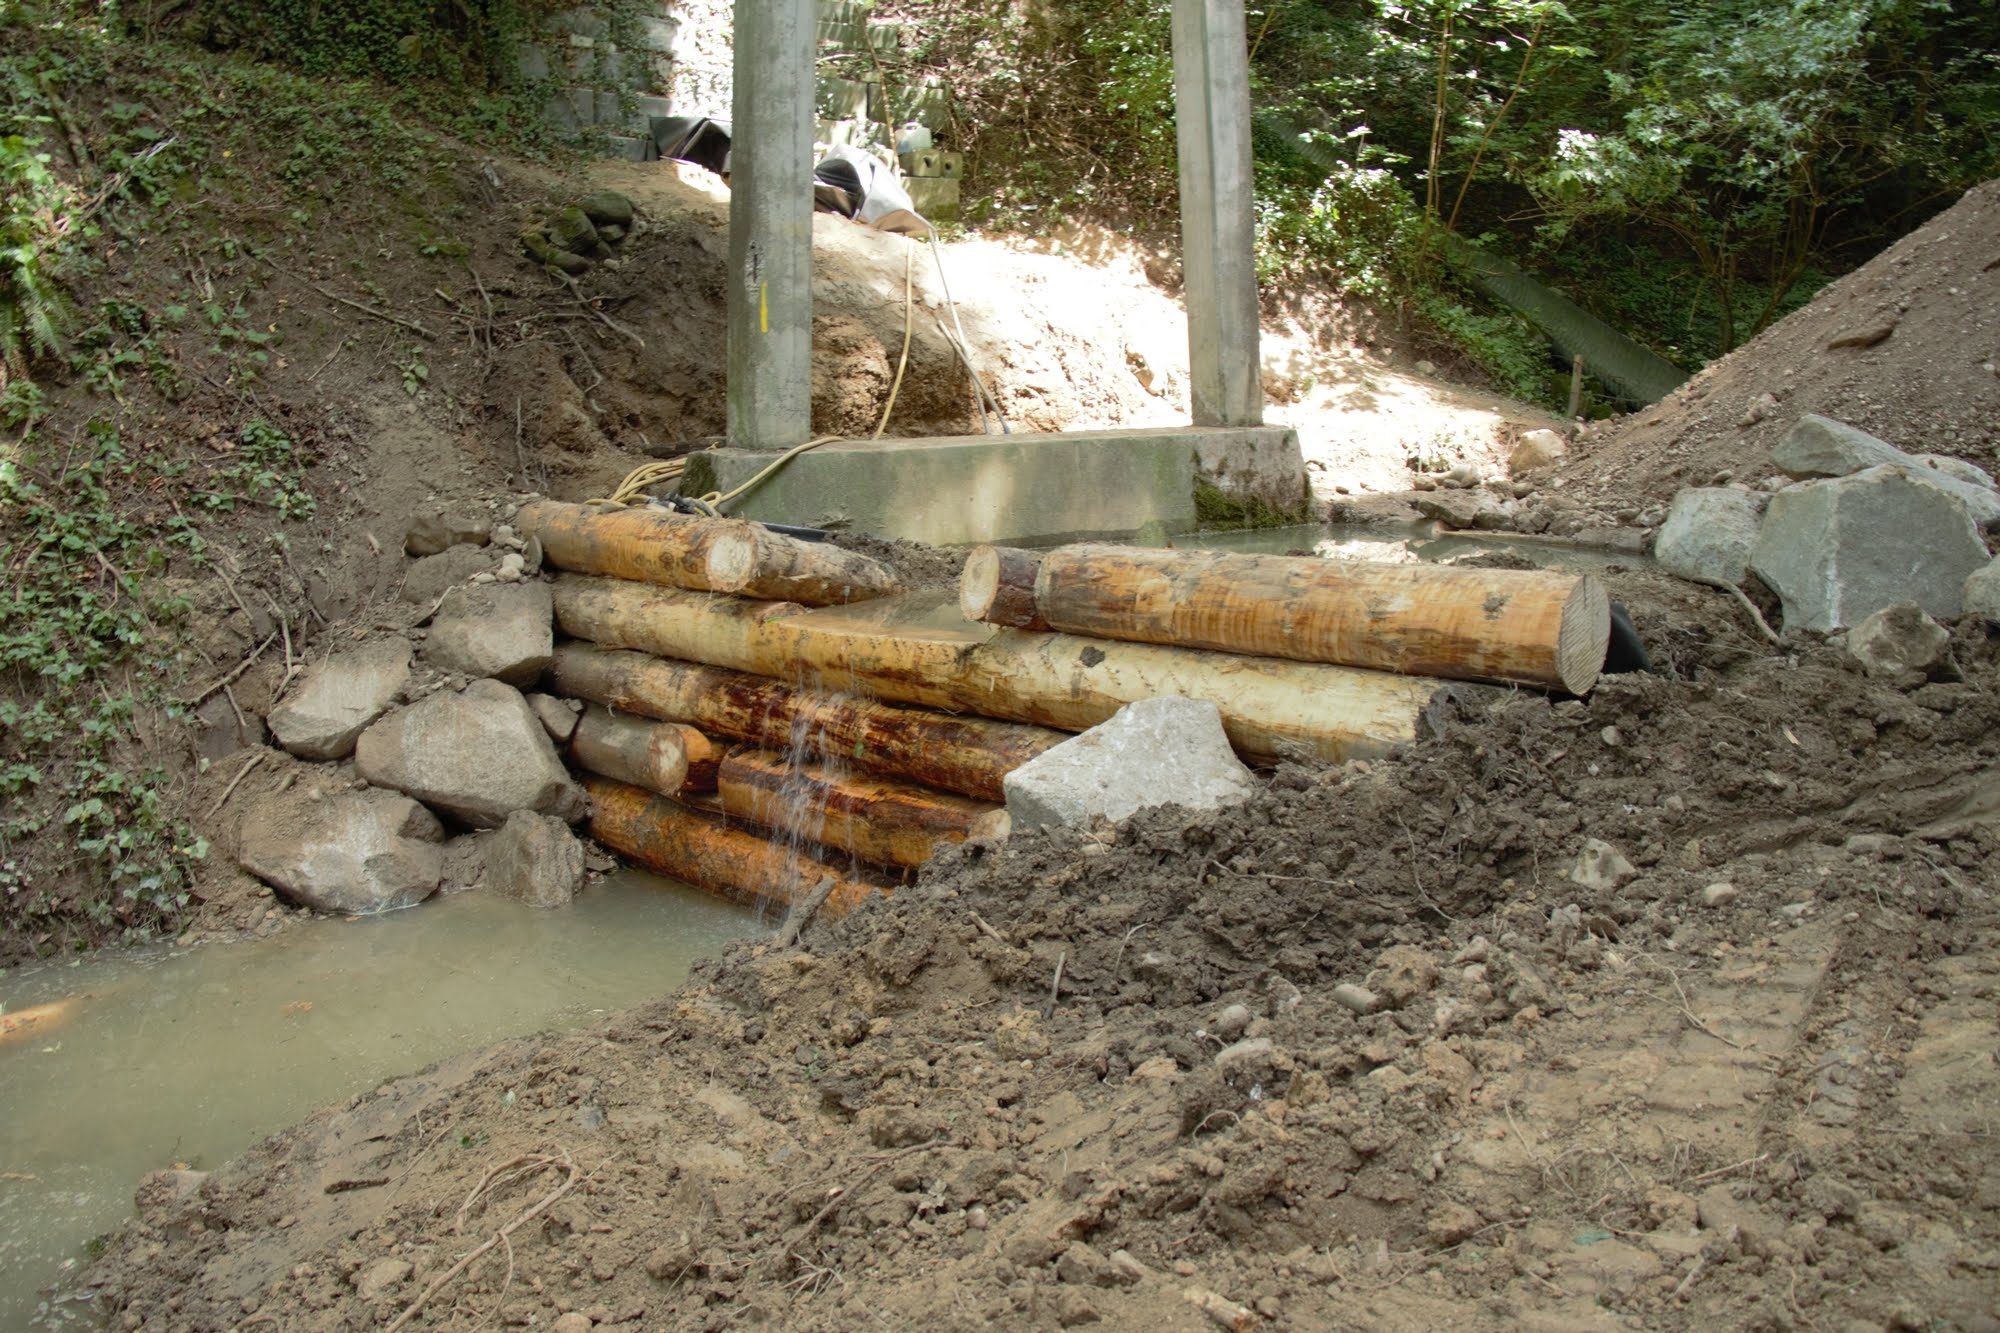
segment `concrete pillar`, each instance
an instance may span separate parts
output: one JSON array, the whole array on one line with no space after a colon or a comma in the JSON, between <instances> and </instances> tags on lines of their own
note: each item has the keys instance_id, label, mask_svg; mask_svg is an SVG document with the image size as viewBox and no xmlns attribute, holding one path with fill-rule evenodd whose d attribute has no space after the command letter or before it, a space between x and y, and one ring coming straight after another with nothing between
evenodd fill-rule
<instances>
[{"instance_id":1,"label":"concrete pillar","mask_svg":"<svg viewBox=\"0 0 2000 1333\"><path fill-rule=\"evenodd\" d=\"M1190 344L1192 420L1195 426L1261 425L1263 403L1260 378L1258 301L1254 263L1254 224L1248 63L1243 0L1173 0L1172 30L1182 226L1182 252Z\"/></svg>"},{"instance_id":2,"label":"concrete pillar","mask_svg":"<svg viewBox=\"0 0 2000 1333\"><path fill-rule=\"evenodd\" d=\"M727 432L730 443L739 448L781 449L810 438L812 151L814 108L815 0L739 0L735 3L727 353Z\"/></svg>"}]
</instances>

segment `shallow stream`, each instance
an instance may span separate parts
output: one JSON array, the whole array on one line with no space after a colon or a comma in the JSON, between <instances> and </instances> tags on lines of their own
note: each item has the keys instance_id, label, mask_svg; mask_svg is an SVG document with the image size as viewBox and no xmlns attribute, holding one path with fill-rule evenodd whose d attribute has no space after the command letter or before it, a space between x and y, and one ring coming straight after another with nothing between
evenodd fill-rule
<instances>
[{"instance_id":1,"label":"shallow stream","mask_svg":"<svg viewBox=\"0 0 2000 1333\"><path fill-rule=\"evenodd\" d=\"M0 1330L94 1322L86 1304L52 1304L40 1293L83 1260L89 1240L131 1215L133 1189L145 1172L181 1164L212 1169L316 1109L455 1053L519 1034L600 1025L609 1013L680 985L693 961L761 928L751 913L675 883L622 871L585 890L567 910L547 912L482 893L461 895L388 916L303 923L267 939L184 950L109 951L78 962L35 964L0 973L0 1013L18 1016L34 1006L71 1000L58 1016L0 1045Z\"/></svg>"}]
</instances>

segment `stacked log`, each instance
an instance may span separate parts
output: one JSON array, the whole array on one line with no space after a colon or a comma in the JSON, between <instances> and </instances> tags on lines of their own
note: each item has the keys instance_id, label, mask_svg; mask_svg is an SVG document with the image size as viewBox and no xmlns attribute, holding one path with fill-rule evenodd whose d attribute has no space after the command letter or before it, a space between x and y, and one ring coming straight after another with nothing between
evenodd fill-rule
<instances>
[{"instance_id":1,"label":"stacked log","mask_svg":"<svg viewBox=\"0 0 2000 1333\"><path fill-rule=\"evenodd\" d=\"M548 676L556 693L589 703L567 744L593 800L592 832L609 847L651 868L743 901L786 904L824 899L823 911L843 912L880 887L860 863L906 874L952 842L1006 837L1003 777L1017 767L1136 700L1171 694L1214 702L1233 745L1251 762L1373 756L1409 742L1430 706L1476 681L1583 692L1596 680L1609 632L1608 599L1594 578L1083 545L1038 554L983 546L968 559L959 595L969 625L940 631L813 609L885 595L896 586L887 570L856 554L781 537L746 522L542 502L524 508L518 522L562 573L554 586L557 623L565 635Z\"/></svg>"}]
</instances>

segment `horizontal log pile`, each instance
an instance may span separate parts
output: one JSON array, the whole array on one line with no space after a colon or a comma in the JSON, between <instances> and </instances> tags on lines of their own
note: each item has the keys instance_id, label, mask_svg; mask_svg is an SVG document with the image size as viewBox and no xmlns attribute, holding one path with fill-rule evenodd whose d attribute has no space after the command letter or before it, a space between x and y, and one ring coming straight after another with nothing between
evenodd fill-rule
<instances>
[{"instance_id":1,"label":"horizontal log pile","mask_svg":"<svg viewBox=\"0 0 2000 1333\"><path fill-rule=\"evenodd\" d=\"M837 607L893 592L896 580L875 562L831 546L798 542L736 520L536 502L517 521L560 571L553 591L560 642L547 678L554 693L587 703L567 748L593 800L592 834L642 865L741 900L841 912L955 841L1005 838L1004 775L1136 700L1172 694L1215 703L1232 744L1251 763L1374 756L1413 740L1421 715L1463 680L1587 691L1602 664L1610 620L1604 589L1590 577L1083 545L1036 553L982 546L967 560L959 598L968 623L948 628Z\"/></svg>"}]
</instances>

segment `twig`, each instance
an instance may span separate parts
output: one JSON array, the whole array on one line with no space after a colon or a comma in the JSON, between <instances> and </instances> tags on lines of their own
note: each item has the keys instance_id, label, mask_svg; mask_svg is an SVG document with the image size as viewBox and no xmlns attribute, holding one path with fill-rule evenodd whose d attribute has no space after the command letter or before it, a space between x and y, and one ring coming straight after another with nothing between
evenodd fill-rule
<instances>
[{"instance_id":1,"label":"twig","mask_svg":"<svg viewBox=\"0 0 2000 1333\"><path fill-rule=\"evenodd\" d=\"M1052 1017L1059 1001L1059 995L1067 954L1065 950L1060 952L1052 980L1050 1000L1044 1014L1045 1019Z\"/></svg>"},{"instance_id":2,"label":"twig","mask_svg":"<svg viewBox=\"0 0 2000 1333\"><path fill-rule=\"evenodd\" d=\"M1143 922L1135 925L1127 930L1121 940L1114 962L1112 976L1115 984L1118 978L1122 977L1122 959L1131 938L1139 931L1150 927L1151 923Z\"/></svg>"},{"instance_id":3,"label":"twig","mask_svg":"<svg viewBox=\"0 0 2000 1333\"><path fill-rule=\"evenodd\" d=\"M198 706L217 691L231 684L245 672L280 634L274 629L270 634L224 677L183 702L183 706L192 708Z\"/></svg>"},{"instance_id":4,"label":"twig","mask_svg":"<svg viewBox=\"0 0 2000 1333\"><path fill-rule=\"evenodd\" d=\"M603 311L590 303L583 295L578 284L566 274L558 274L581 306L588 312L613 331L631 340L643 350L646 345L643 337L612 319Z\"/></svg>"},{"instance_id":5,"label":"twig","mask_svg":"<svg viewBox=\"0 0 2000 1333\"><path fill-rule=\"evenodd\" d=\"M383 321L408 329L427 340L436 340L436 335L426 327L415 322L340 295L312 281L283 268L261 254L253 254L254 258L279 273L331 300Z\"/></svg>"},{"instance_id":6,"label":"twig","mask_svg":"<svg viewBox=\"0 0 2000 1333\"><path fill-rule=\"evenodd\" d=\"M973 922L981 931L995 941L1005 946L1009 942L975 910L971 915Z\"/></svg>"},{"instance_id":7,"label":"twig","mask_svg":"<svg viewBox=\"0 0 2000 1333\"><path fill-rule=\"evenodd\" d=\"M1683 575L1688 581L1729 593L1737 600L1753 621L1760 632L1773 646L1781 643L1780 636L1772 630L1759 610L1738 585L1723 580L1695 575Z\"/></svg>"},{"instance_id":8,"label":"twig","mask_svg":"<svg viewBox=\"0 0 2000 1333\"><path fill-rule=\"evenodd\" d=\"M948 1144L948 1138L940 1137L915 1145L877 1155L872 1166L849 1186L836 1187L829 1192L829 1198L823 1207L801 1227L798 1234L802 1237L811 1235L817 1228L842 1202L857 1192L890 1164L899 1159Z\"/></svg>"},{"instance_id":9,"label":"twig","mask_svg":"<svg viewBox=\"0 0 2000 1333\"><path fill-rule=\"evenodd\" d=\"M781 949L788 948L797 942L805 927L812 921L835 887L835 880L830 875L793 907L774 940L775 946Z\"/></svg>"},{"instance_id":10,"label":"twig","mask_svg":"<svg viewBox=\"0 0 2000 1333\"><path fill-rule=\"evenodd\" d=\"M530 1207L504 1226L490 1239L466 1255L440 1276L391 1323L385 1328L384 1333L394 1333L415 1317L429 1300L478 1259L498 1245L505 1243L510 1235L552 1205L573 1188L581 1178L582 1172L565 1152L561 1160L568 1170L567 1178Z\"/></svg>"},{"instance_id":11,"label":"twig","mask_svg":"<svg viewBox=\"0 0 2000 1333\"><path fill-rule=\"evenodd\" d=\"M205 818L213 818L227 801L237 787L252 769L262 762L269 752L265 750L260 749L241 767L206 813Z\"/></svg>"},{"instance_id":12,"label":"twig","mask_svg":"<svg viewBox=\"0 0 2000 1333\"><path fill-rule=\"evenodd\" d=\"M1653 959L1646 960L1667 975L1678 996L1680 1012L1687 1021L1705 1034L1737 1050L1751 1050L1754 1044L1737 1042L1717 1032L1692 1011L1690 999L1681 984L1677 972Z\"/></svg>"},{"instance_id":13,"label":"twig","mask_svg":"<svg viewBox=\"0 0 2000 1333\"><path fill-rule=\"evenodd\" d=\"M1765 1153L1678 1182L1678 1187L1696 1184L1727 1175L1767 1160L1769 1154Z\"/></svg>"},{"instance_id":14,"label":"twig","mask_svg":"<svg viewBox=\"0 0 2000 1333\"><path fill-rule=\"evenodd\" d=\"M1701 1273L1705 1265L1706 1257L1705 1253L1697 1253L1694 1265L1670 1295L1670 1300L1676 1300L1680 1299Z\"/></svg>"}]
</instances>

